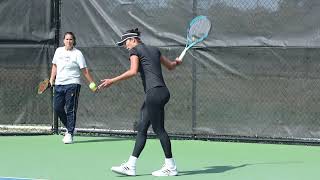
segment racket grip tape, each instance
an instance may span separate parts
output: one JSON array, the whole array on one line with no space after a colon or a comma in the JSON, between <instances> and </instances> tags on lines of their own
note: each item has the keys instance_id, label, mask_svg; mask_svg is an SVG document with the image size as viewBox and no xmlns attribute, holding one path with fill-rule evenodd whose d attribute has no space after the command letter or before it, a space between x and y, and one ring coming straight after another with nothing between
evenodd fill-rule
<instances>
[{"instance_id":1,"label":"racket grip tape","mask_svg":"<svg viewBox=\"0 0 320 180\"><path fill-rule=\"evenodd\" d=\"M185 48L180 55L178 59L182 60L186 53L188 49L186 48Z\"/></svg>"}]
</instances>

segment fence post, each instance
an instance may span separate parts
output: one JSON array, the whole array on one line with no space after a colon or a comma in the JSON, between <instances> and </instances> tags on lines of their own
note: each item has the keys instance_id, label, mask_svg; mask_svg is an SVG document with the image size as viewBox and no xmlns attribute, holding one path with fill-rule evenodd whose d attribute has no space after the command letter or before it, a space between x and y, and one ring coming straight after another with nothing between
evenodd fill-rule
<instances>
[{"instance_id":1,"label":"fence post","mask_svg":"<svg viewBox=\"0 0 320 180\"><path fill-rule=\"evenodd\" d=\"M60 33L60 26L61 16L60 12L61 4L61 0L54 0L54 15L55 31L54 48L54 50L58 48L56 47L59 47ZM54 88L52 88L52 106L53 122L52 127L53 125L53 133L55 134L59 134L59 128L58 117L54 110Z\"/></svg>"},{"instance_id":2,"label":"fence post","mask_svg":"<svg viewBox=\"0 0 320 180\"><path fill-rule=\"evenodd\" d=\"M197 112L196 93L197 78L196 71L197 73L196 62L194 61L192 61L192 137L195 138L196 136L194 129L196 128L196 119L197 117L196 112ZM197 0L193 0L193 9L192 7L193 14L193 18L197 16Z\"/></svg>"}]
</instances>

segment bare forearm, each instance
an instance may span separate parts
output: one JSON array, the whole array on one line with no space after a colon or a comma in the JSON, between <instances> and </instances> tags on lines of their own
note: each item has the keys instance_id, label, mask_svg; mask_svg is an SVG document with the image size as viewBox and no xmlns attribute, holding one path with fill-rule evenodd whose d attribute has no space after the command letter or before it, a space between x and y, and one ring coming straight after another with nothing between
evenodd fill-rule
<instances>
[{"instance_id":1,"label":"bare forearm","mask_svg":"<svg viewBox=\"0 0 320 180\"><path fill-rule=\"evenodd\" d=\"M162 63L168 70L172 70L175 69L176 66L180 64L182 64L180 63L182 62L177 60L179 59L171 60L168 58L164 56L161 56L160 61L161 61L161 65Z\"/></svg>"},{"instance_id":2,"label":"bare forearm","mask_svg":"<svg viewBox=\"0 0 320 180\"><path fill-rule=\"evenodd\" d=\"M84 68L83 67L82 72L86 79L89 83L89 88L92 90L90 91L96 92L97 90L97 86L88 69L89 68Z\"/></svg>"},{"instance_id":3,"label":"bare forearm","mask_svg":"<svg viewBox=\"0 0 320 180\"><path fill-rule=\"evenodd\" d=\"M85 69L82 69L82 72L85 78L89 83L94 82L94 81L90 73L89 74L89 70L87 68L83 68Z\"/></svg>"},{"instance_id":4,"label":"bare forearm","mask_svg":"<svg viewBox=\"0 0 320 180\"><path fill-rule=\"evenodd\" d=\"M57 72L57 68L55 64L52 65L50 80L50 84L53 85L56 77Z\"/></svg>"},{"instance_id":5,"label":"bare forearm","mask_svg":"<svg viewBox=\"0 0 320 180\"><path fill-rule=\"evenodd\" d=\"M112 83L116 83L120 81L128 79L136 75L137 73L133 71L129 70L120 75L116 77L112 78Z\"/></svg>"}]
</instances>

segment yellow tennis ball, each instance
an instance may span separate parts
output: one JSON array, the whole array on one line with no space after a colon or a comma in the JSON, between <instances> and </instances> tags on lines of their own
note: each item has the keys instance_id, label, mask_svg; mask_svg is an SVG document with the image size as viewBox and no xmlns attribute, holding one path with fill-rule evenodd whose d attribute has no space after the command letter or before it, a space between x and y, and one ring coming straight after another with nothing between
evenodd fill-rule
<instances>
[{"instance_id":1,"label":"yellow tennis ball","mask_svg":"<svg viewBox=\"0 0 320 180\"><path fill-rule=\"evenodd\" d=\"M96 91L97 89L97 87L95 83L93 82L92 81L89 85L89 87L92 91Z\"/></svg>"}]
</instances>

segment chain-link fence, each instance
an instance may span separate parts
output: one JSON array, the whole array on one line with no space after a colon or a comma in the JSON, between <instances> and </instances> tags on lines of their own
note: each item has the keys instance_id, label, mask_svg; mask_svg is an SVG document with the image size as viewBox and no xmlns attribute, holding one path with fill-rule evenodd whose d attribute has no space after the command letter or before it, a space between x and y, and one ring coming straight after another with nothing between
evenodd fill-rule
<instances>
[{"instance_id":1,"label":"chain-link fence","mask_svg":"<svg viewBox=\"0 0 320 180\"><path fill-rule=\"evenodd\" d=\"M317 0L155 0L117 0L113 1L95 0L70 0L66 1L50 0L40 5L35 1L21 3L21 7L31 10L35 7L29 4L47 7L43 15L24 23L26 27L15 36L6 31L0 32L1 70L1 124L7 125L11 124L16 125L33 124L52 125L52 101L49 93L39 96L34 93L35 84L49 74L54 48L63 43L57 41L65 31L72 31L76 34L78 47L83 53L94 77L97 81L107 77L112 77L123 72L130 66L127 51L115 46L122 32L128 29L138 27L142 32L142 40L147 44L159 47L163 54L173 59L179 55L184 47L187 24L196 15L207 15L212 22L212 29L206 41L188 52L182 65L174 71L163 70L165 80L171 92L171 98L166 108L166 128L171 135L212 138L217 137L259 139L285 139L303 141L318 141L320 137L320 128L318 119L319 95L318 49L320 42L319 23L318 19L320 4ZM96 94L91 94L84 81L81 91L78 114L77 128L87 132L134 133L134 127L139 120L139 111L144 95L139 76ZM10 24L7 18L0 25L1 29L14 28L16 24ZM1 5L14 6L13 2L6 2ZM41 24L43 21L48 22L44 29ZM39 28L44 32L37 34ZM33 23L38 28L31 28ZM31 17L32 13L25 16Z\"/></svg>"}]
</instances>

